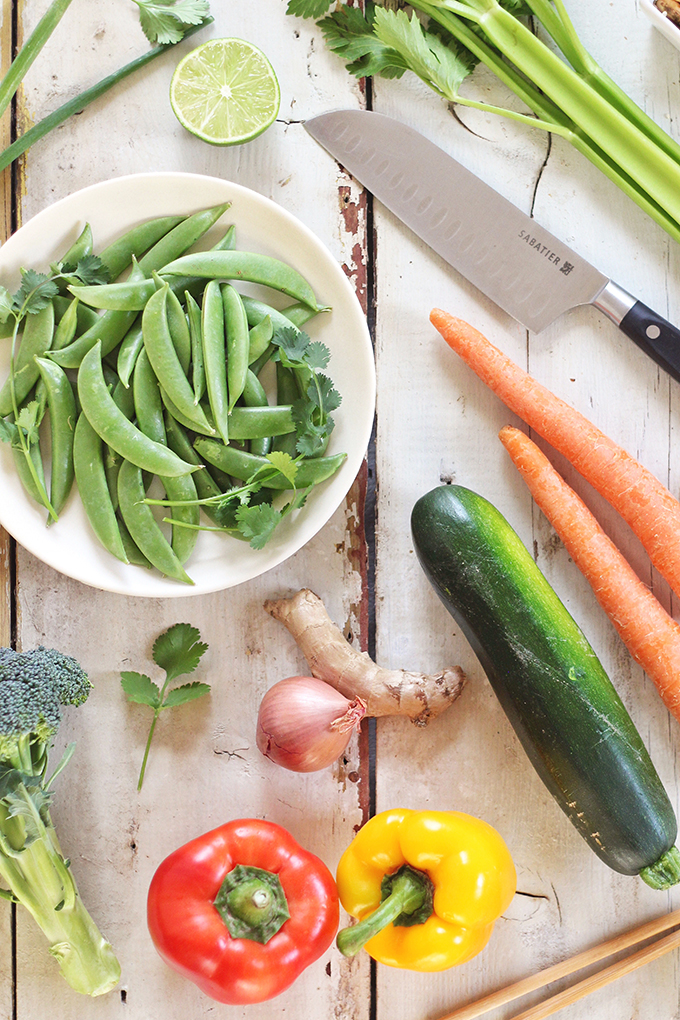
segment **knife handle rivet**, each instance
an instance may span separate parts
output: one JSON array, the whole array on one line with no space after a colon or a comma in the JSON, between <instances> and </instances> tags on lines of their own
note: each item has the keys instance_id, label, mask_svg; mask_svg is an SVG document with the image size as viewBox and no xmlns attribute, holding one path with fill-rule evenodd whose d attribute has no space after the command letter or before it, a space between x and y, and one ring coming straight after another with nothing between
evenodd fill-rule
<instances>
[{"instance_id":1,"label":"knife handle rivet","mask_svg":"<svg viewBox=\"0 0 680 1020\"><path fill-rule=\"evenodd\" d=\"M650 339L658 339L661 333L660 329L656 324L651 324L645 329L646 336Z\"/></svg>"}]
</instances>

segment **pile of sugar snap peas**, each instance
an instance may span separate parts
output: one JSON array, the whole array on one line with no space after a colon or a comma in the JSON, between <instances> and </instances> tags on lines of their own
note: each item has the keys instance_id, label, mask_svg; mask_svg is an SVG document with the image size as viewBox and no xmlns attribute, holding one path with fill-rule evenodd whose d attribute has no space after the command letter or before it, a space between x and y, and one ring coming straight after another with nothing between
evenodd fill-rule
<instances>
[{"instance_id":1,"label":"pile of sugar snap peas","mask_svg":"<svg viewBox=\"0 0 680 1020\"><path fill-rule=\"evenodd\" d=\"M277 403L271 407L259 376L276 349L271 342L276 328L299 328L321 309L308 282L292 267L272 257L236 250L233 226L211 250L186 253L210 230L229 207L228 203L184 217L166 217L145 221L122 236L98 255L112 283L85 285L73 280L39 312L28 316L14 361L13 395L7 380L0 390L0 417L17 426L15 410L38 398L49 411L51 436L50 519L57 519L75 481L91 528L104 547L122 562L157 568L165 577L193 584L184 568L198 537L200 501L214 497L253 477L273 449L287 452L297 460L296 487L306 488L332 477L347 455L298 457L291 404L303 394L304 378L278 361L276 365ZM15 463L26 492L41 503L35 476L44 479L39 443L30 445L31 468L18 442L11 442ZM290 297L293 302L282 311L239 292L232 284L240 280L263 285ZM167 538L145 496L154 476L162 483L172 519L171 536ZM60 263L74 265L93 252L92 233L88 225ZM292 488L289 478L269 471L266 483L269 493Z\"/></svg>"}]
</instances>

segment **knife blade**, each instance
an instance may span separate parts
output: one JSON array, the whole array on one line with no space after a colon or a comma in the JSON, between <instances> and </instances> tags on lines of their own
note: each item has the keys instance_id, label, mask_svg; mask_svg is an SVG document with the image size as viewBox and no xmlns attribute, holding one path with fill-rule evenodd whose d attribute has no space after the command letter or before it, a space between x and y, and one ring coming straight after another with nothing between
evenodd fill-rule
<instances>
[{"instance_id":1,"label":"knife blade","mask_svg":"<svg viewBox=\"0 0 680 1020\"><path fill-rule=\"evenodd\" d=\"M634 297L421 134L398 120L370 111L340 109L305 121L306 131L380 201L463 276L524 326L539 333L565 312L579 305L592 304L609 318L662 368L680 382L680 330Z\"/></svg>"}]
</instances>

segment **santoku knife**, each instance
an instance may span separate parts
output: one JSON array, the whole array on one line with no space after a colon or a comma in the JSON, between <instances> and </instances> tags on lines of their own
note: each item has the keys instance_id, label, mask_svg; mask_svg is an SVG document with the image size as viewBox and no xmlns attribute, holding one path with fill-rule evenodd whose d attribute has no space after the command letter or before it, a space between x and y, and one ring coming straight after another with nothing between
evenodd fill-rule
<instances>
[{"instance_id":1,"label":"santoku knife","mask_svg":"<svg viewBox=\"0 0 680 1020\"><path fill-rule=\"evenodd\" d=\"M670 374L680 382L680 330L624 290L417 131L396 120L370 111L344 110L321 115L305 122L305 129L366 188L452 266L504 310L534 332L540 332L564 312L578 305L592 304L611 319L631 339Z\"/></svg>"}]
</instances>

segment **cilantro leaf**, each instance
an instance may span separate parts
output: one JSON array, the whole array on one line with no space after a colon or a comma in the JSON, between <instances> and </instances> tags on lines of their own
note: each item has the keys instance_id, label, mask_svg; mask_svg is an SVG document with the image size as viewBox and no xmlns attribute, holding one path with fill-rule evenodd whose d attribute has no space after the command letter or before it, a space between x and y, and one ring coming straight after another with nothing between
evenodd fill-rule
<instances>
[{"instance_id":1,"label":"cilantro leaf","mask_svg":"<svg viewBox=\"0 0 680 1020\"><path fill-rule=\"evenodd\" d=\"M148 40L154 44L164 45L177 43L182 39L188 26L201 23L209 14L209 0L134 0L139 8L141 26Z\"/></svg>"},{"instance_id":2,"label":"cilantro leaf","mask_svg":"<svg viewBox=\"0 0 680 1020\"><path fill-rule=\"evenodd\" d=\"M107 284L110 280L110 273L108 268L97 255L89 255L80 259L73 272L84 285L92 285Z\"/></svg>"},{"instance_id":3,"label":"cilantro leaf","mask_svg":"<svg viewBox=\"0 0 680 1020\"><path fill-rule=\"evenodd\" d=\"M21 269L22 279L21 287L13 296L13 305L15 310L20 311L24 314L34 314L44 309L58 292L58 285L46 275L32 270Z\"/></svg>"},{"instance_id":4,"label":"cilantro leaf","mask_svg":"<svg viewBox=\"0 0 680 1020\"><path fill-rule=\"evenodd\" d=\"M160 705L160 688L146 675L131 671L121 672L121 684L129 701L140 704L145 704L155 708Z\"/></svg>"},{"instance_id":5,"label":"cilantro leaf","mask_svg":"<svg viewBox=\"0 0 680 1020\"><path fill-rule=\"evenodd\" d=\"M323 343L316 341L309 344L305 354L305 361L310 368L317 369L322 369L326 368L330 359L330 351Z\"/></svg>"},{"instance_id":6,"label":"cilantro leaf","mask_svg":"<svg viewBox=\"0 0 680 1020\"><path fill-rule=\"evenodd\" d=\"M338 408L341 403L341 396L334 387L331 379L327 376L323 374L316 374L316 384L312 382L309 386L308 393L310 400L318 399L320 393L322 411L327 414Z\"/></svg>"},{"instance_id":7,"label":"cilantro leaf","mask_svg":"<svg viewBox=\"0 0 680 1020\"><path fill-rule=\"evenodd\" d=\"M267 455L267 459L277 471L279 471L294 487L298 468L297 464L289 454L283 451L273 451Z\"/></svg>"},{"instance_id":8,"label":"cilantro leaf","mask_svg":"<svg viewBox=\"0 0 680 1020\"><path fill-rule=\"evenodd\" d=\"M289 0L286 13L292 15L304 18L318 18L325 14L329 7L331 6L332 0Z\"/></svg>"},{"instance_id":9,"label":"cilantro leaf","mask_svg":"<svg viewBox=\"0 0 680 1020\"><path fill-rule=\"evenodd\" d=\"M4 286L0 286L0 322L5 323L10 315L13 311L13 302L12 297L9 292Z\"/></svg>"},{"instance_id":10,"label":"cilantro leaf","mask_svg":"<svg viewBox=\"0 0 680 1020\"><path fill-rule=\"evenodd\" d=\"M204 695L210 692L210 686L204 683L194 681L171 690L167 695L164 704L165 708L179 706Z\"/></svg>"},{"instance_id":11,"label":"cilantro leaf","mask_svg":"<svg viewBox=\"0 0 680 1020\"><path fill-rule=\"evenodd\" d=\"M288 361L292 363L302 363L306 352L311 342L309 337L305 332L297 330L294 326L276 329L272 337L271 342L274 346L278 347Z\"/></svg>"},{"instance_id":12,"label":"cilantro leaf","mask_svg":"<svg viewBox=\"0 0 680 1020\"><path fill-rule=\"evenodd\" d=\"M29 444L33 445L39 441L38 429L45 412L46 404L40 404L37 400L33 400L24 406L20 411L16 421L16 425L23 430Z\"/></svg>"},{"instance_id":13,"label":"cilantro leaf","mask_svg":"<svg viewBox=\"0 0 680 1020\"><path fill-rule=\"evenodd\" d=\"M160 688L146 675L134 672L121 672L121 685L130 702L145 704L153 709L153 718L149 731L139 776L137 789L141 791L152 739L158 718L162 710L184 704L209 692L211 687L204 683L194 682L169 690L169 686L177 677L194 671L208 647L200 638L199 631L185 622L173 626L159 636L154 643L152 652L155 663L167 672L165 680Z\"/></svg>"},{"instance_id":14,"label":"cilantro leaf","mask_svg":"<svg viewBox=\"0 0 680 1020\"><path fill-rule=\"evenodd\" d=\"M327 433L326 424L322 426L312 426L298 436L296 444L296 451L305 457L314 457L322 451L325 444Z\"/></svg>"},{"instance_id":15,"label":"cilantro leaf","mask_svg":"<svg viewBox=\"0 0 680 1020\"><path fill-rule=\"evenodd\" d=\"M257 549L262 549L273 533L282 516L281 511L268 504L264 503L256 506L242 506L238 508L236 515L239 530L249 541L252 548Z\"/></svg>"},{"instance_id":16,"label":"cilantro leaf","mask_svg":"<svg viewBox=\"0 0 680 1020\"><path fill-rule=\"evenodd\" d=\"M310 383L310 389L313 390L314 398L310 399L300 398L291 404L291 413L296 429L297 435L302 434L313 420L314 411L318 409L317 395L313 383Z\"/></svg>"},{"instance_id":17,"label":"cilantro leaf","mask_svg":"<svg viewBox=\"0 0 680 1020\"><path fill-rule=\"evenodd\" d=\"M0 417L0 442L8 442L13 443L16 436L16 426L12 423Z\"/></svg>"},{"instance_id":18,"label":"cilantro leaf","mask_svg":"<svg viewBox=\"0 0 680 1020\"><path fill-rule=\"evenodd\" d=\"M207 651L208 645L200 641L200 633L198 629L187 624L181 623L171 627L157 638L153 647L153 658L157 665L166 671L169 680L173 680L178 676L193 672L197 667L203 654Z\"/></svg>"}]
</instances>

